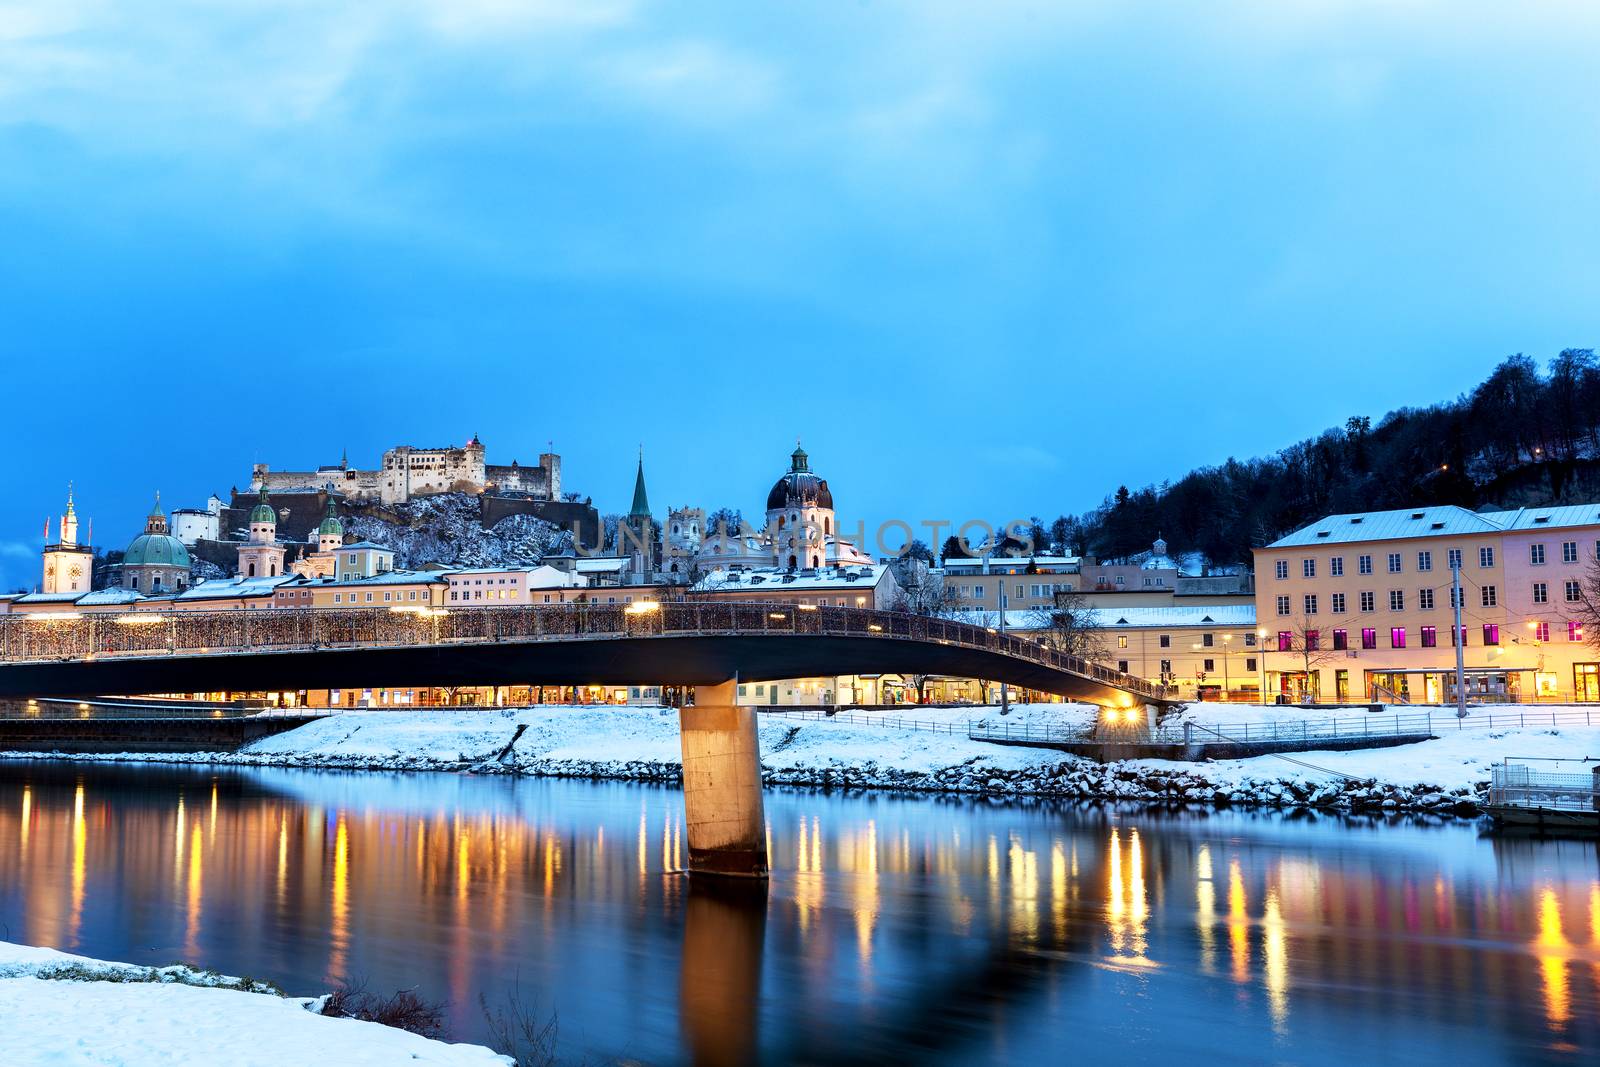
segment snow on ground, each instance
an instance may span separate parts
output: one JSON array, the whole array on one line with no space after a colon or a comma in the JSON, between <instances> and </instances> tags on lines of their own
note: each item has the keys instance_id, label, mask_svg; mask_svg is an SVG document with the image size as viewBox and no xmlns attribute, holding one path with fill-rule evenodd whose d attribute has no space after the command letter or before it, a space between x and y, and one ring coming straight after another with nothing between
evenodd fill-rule
<instances>
[{"instance_id":1,"label":"snow on ground","mask_svg":"<svg viewBox=\"0 0 1600 1067\"><path fill-rule=\"evenodd\" d=\"M679 763L677 713L660 707L545 707L541 708L344 713L253 744L242 756L283 756L317 760L419 758L427 762L492 760L511 740L519 723L529 727L513 748L517 762L560 761ZM775 771L854 769L872 764L897 770L931 772L968 763L998 770L1029 770L1070 760L1057 750L992 745L965 737L968 721L1071 728L1091 726L1096 709L1078 704L1015 705L1003 719L997 707L949 708L907 706L886 711L845 711L829 720L763 713L759 719L763 762ZM1458 729L1448 708L1435 715L1438 739L1394 748L1293 753L1290 760L1272 756L1194 763L1159 760L1128 761L1131 767L1190 770L1228 787L1247 780L1332 780L1337 777L1305 766L1406 786L1425 783L1449 789L1468 788L1489 778L1489 765L1506 757L1600 757L1600 725L1550 725L1551 707L1500 706L1480 712L1504 719L1526 710L1530 726ZM1329 718L1360 720L1363 712L1309 712L1290 707L1190 705L1177 718L1216 725Z\"/></svg>"},{"instance_id":2,"label":"snow on ground","mask_svg":"<svg viewBox=\"0 0 1600 1067\"><path fill-rule=\"evenodd\" d=\"M151 968L100 961L43 948L0 943L0 1062L13 1066L115 1064L125 1067L211 1063L239 1065L327 1064L374 1065L404 1062L484 1067L511 1063L483 1046L436 1041L374 1023L321 1016L312 1009L318 1001L220 986L239 986L239 981L183 967Z\"/></svg>"}]
</instances>

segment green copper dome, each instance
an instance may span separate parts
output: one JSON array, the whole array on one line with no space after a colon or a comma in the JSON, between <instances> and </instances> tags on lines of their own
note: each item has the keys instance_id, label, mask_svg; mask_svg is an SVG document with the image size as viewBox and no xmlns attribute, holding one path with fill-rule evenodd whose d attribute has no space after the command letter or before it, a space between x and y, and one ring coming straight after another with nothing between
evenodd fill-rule
<instances>
[{"instance_id":1,"label":"green copper dome","mask_svg":"<svg viewBox=\"0 0 1600 1067\"><path fill-rule=\"evenodd\" d=\"M156 566L188 569L191 564L190 554L182 542L171 535L155 533L146 533L135 538L124 553L123 566Z\"/></svg>"},{"instance_id":2,"label":"green copper dome","mask_svg":"<svg viewBox=\"0 0 1600 1067\"><path fill-rule=\"evenodd\" d=\"M264 485L260 492L259 503L250 511L249 522L253 525L259 523L269 523L276 524L277 516L268 501L267 491Z\"/></svg>"},{"instance_id":3,"label":"green copper dome","mask_svg":"<svg viewBox=\"0 0 1600 1067\"><path fill-rule=\"evenodd\" d=\"M334 500L330 497L327 507L326 515L319 527L318 533L322 536L337 536L342 537L345 532L342 523L337 514Z\"/></svg>"}]
</instances>

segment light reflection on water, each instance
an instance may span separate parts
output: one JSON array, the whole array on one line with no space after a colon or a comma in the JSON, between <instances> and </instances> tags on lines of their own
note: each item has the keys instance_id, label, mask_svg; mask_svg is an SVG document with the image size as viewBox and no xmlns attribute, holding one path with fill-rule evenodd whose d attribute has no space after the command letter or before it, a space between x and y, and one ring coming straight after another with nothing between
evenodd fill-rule
<instances>
[{"instance_id":1,"label":"light reflection on water","mask_svg":"<svg viewBox=\"0 0 1600 1067\"><path fill-rule=\"evenodd\" d=\"M681 798L672 790L641 786L460 776L0 763L0 920L9 939L150 964L181 958L226 972L271 978L298 994L317 992L343 976L450 1001L456 1037L483 1038L480 996L497 1006L513 987L559 1017L562 1051L575 1059L657 1062L1010 1062L1112 1055L1117 1061L1346 1062L1353 1060L1590 1062L1600 1050L1600 870L1595 844L1483 840L1472 827L1358 824L1243 814L1166 815L1042 804L773 792L767 798L772 887L719 890L685 879Z\"/></svg>"}]
</instances>

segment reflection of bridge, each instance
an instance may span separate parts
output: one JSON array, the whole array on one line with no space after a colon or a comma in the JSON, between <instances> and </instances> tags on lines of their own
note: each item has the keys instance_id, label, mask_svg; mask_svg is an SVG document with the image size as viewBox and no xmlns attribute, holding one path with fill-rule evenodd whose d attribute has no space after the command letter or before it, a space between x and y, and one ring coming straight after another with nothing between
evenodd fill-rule
<instances>
[{"instance_id":1,"label":"reflection of bridge","mask_svg":"<svg viewBox=\"0 0 1600 1067\"><path fill-rule=\"evenodd\" d=\"M1164 688L1021 638L961 623L870 609L786 604L684 602L444 610L362 609L29 614L0 617L0 696L46 697L205 691L528 683L555 685L654 683L697 687L695 704L679 712L692 869L764 875L766 861L754 711L737 706L734 679L756 681L809 676L898 672L984 678L1110 707L1168 704Z\"/></svg>"}]
</instances>

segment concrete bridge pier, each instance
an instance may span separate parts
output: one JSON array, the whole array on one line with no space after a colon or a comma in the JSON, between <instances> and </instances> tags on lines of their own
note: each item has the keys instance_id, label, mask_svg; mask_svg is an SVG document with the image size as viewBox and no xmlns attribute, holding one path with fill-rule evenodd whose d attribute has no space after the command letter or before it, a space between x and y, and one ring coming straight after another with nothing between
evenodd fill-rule
<instances>
[{"instance_id":1,"label":"concrete bridge pier","mask_svg":"<svg viewBox=\"0 0 1600 1067\"><path fill-rule=\"evenodd\" d=\"M763 878L769 873L755 710L736 705L736 680L695 688L695 705L680 708L680 729L690 873Z\"/></svg>"}]
</instances>

